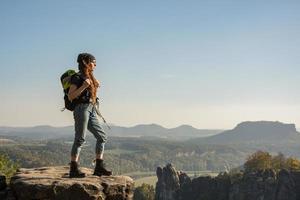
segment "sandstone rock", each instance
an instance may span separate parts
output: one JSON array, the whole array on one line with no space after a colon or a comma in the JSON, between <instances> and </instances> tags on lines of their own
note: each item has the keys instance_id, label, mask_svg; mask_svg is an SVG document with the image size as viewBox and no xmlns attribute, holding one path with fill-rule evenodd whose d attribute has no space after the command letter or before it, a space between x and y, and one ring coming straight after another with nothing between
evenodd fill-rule
<instances>
[{"instance_id":1,"label":"sandstone rock","mask_svg":"<svg viewBox=\"0 0 300 200\"><path fill-rule=\"evenodd\" d=\"M185 185L189 185L191 182L192 181L190 177L185 173L180 171L181 172L178 172L180 187L183 187Z\"/></svg>"},{"instance_id":2,"label":"sandstone rock","mask_svg":"<svg viewBox=\"0 0 300 200\"><path fill-rule=\"evenodd\" d=\"M180 188L178 198L176 199L183 200L191 199L196 200L227 200L228 198L228 193L230 185L230 181L228 176L220 175L219 176L214 178L209 176L201 177L196 178L191 181L191 184L187 184Z\"/></svg>"},{"instance_id":3,"label":"sandstone rock","mask_svg":"<svg viewBox=\"0 0 300 200\"><path fill-rule=\"evenodd\" d=\"M261 200L259 199L268 200L296 200L295 183L293 178L289 171L285 170L281 170L278 174L273 170L263 170L265 171L260 171L248 173L245 173L240 181L234 183L231 187L229 200Z\"/></svg>"},{"instance_id":4,"label":"sandstone rock","mask_svg":"<svg viewBox=\"0 0 300 200\"><path fill-rule=\"evenodd\" d=\"M156 200L296 200L300 199L300 172L291 172L287 170L282 170L278 173L273 170L266 170L243 173L242 172L234 174L221 173L216 177L212 177L208 176L195 178L192 181L186 174L179 172L174 172L175 168L168 164L165 168L158 168L157 172L158 180L156 187ZM179 184L177 184L177 177L179 177ZM167 186L168 182L171 186Z\"/></svg>"},{"instance_id":5,"label":"sandstone rock","mask_svg":"<svg viewBox=\"0 0 300 200\"><path fill-rule=\"evenodd\" d=\"M0 199L6 199L7 195L7 192L5 188L4 190L0 190Z\"/></svg>"},{"instance_id":6,"label":"sandstone rock","mask_svg":"<svg viewBox=\"0 0 300 200\"><path fill-rule=\"evenodd\" d=\"M13 193L9 187L5 188L7 189L1 191L0 194L0 199L3 200L16 200L16 198Z\"/></svg>"},{"instance_id":7,"label":"sandstone rock","mask_svg":"<svg viewBox=\"0 0 300 200\"><path fill-rule=\"evenodd\" d=\"M4 175L0 175L0 199L5 199L7 195L7 191L6 188L7 186L6 181L6 177Z\"/></svg>"},{"instance_id":8,"label":"sandstone rock","mask_svg":"<svg viewBox=\"0 0 300 200\"><path fill-rule=\"evenodd\" d=\"M296 200L296 194L297 192L295 187L295 183L290 172L286 170L282 170L279 172L278 179L278 183L276 193L276 199L281 200Z\"/></svg>"},{"instance_id":9,"label":"sandstone rock","mask_svg":"<svg viewBox=\"0 0 300 200\"><path fill-rule=\"evenodd\" d=\"M55 167L50 167L27 169L20 168L16 175L11 178L10 186L15 196L18 200L39 199L70 199L75 200L79 199L92 200L105 200L131 200L133 195L133 190L134 184L132 178L125 176L108 176L98 177L92 175L93 171L91 169L81 168L84 172L88 174L86 178L69 178L68 176L69 166L57 166Z\"/></svg>"},{"instance_id":10,"label":"sandstone rock","mask_svg":"<svg viewBox=\"0 0 300 200\"><path fill-rule=\"evenodd\" d=\"M5 176L0 174L0 191L5 189L7 185L6 184L6 177Z\"/></svg>"},{"instance_id":11,"label":"sandstone rock","mask_svg":"<svg viewBox=\"0 0 300 200\"><path fill-rule=\"evenodd\" d=\"M179 178L178 174L174 167L170 164L167 164L167 166L163 168L159 167L157 168L157 172L158 182L157 180L155 195L155 199L160 200L172 200L176 198L177 194L178 191L180 187Z\"/></svg>"}]
</instances>

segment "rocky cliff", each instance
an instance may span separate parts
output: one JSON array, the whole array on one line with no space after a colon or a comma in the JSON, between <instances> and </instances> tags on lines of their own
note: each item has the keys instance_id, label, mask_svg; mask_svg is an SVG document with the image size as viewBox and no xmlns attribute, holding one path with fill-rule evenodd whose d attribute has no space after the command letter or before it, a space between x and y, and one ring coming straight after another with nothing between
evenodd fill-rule
<instances>
[{"instance_id":1,"label":"rocky cliff","mask_svg":"<svg viewBox=\"0 0 300 200\"><path fill-rule=\"evenodd\" d=\"M0 199L4 199L11 200L15 199L22 200L28 200L33 199L46 200L55 199L60 200L64 199L81 200L132 200L134 183L130 177L124 176L105 176L101 177L93 176L91 169L83 168L81 170L90 175L84 178L68 178L68 174L69 166L58 166L56 167L50 167L27 169L21 169L11 179L9 188L5 186L5 179L0 177Z\"/></svg>"},{"instance_id":2,"label":"rocky cliff","mask_svg":"<svg viewBox=\"0 0 300 200\"><path fill-rule=\"evenodd\" d=\"M293 172L285 170L282 170L278 172L271 170L260 171L248 173L240 173L232 174L222 173L215 177L200 177L193 179L190 178L184 173L176 171L174 167L169 163L166 167L157 169L157 173L158 181L156 185L156 200L300 200L300 172Z\"/></svg>"}]
</instances>

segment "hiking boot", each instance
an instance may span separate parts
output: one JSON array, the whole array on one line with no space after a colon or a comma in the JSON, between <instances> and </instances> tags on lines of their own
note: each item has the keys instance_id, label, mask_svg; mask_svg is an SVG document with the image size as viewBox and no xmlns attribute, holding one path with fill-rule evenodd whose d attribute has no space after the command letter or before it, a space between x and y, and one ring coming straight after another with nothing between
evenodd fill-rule
<instances>
[{"instance_id":1,"label":"hiking boot","mask_svg":"<svg viewBox=\"0 0 300 200\"><path fill-rule=\"evenodd\" d=\"M69 176L71 178L82 178L86 176L86 174L79 170L78 165L79 164L75 161L71 161L70 165L70 169Z\"/></svg>"},{"instance_id":2,"label":"hiking boot","mask_svg":"<svg viewBox=\"0 0 300 200\"><path fill-rule=\"evenodd\" d=\"M112 175L112 171L105 169L103 160L101 159L96 159L96 165L94 170L94 174L92 175L101 176L110 176Z\"/></svg>"}]
</instances>

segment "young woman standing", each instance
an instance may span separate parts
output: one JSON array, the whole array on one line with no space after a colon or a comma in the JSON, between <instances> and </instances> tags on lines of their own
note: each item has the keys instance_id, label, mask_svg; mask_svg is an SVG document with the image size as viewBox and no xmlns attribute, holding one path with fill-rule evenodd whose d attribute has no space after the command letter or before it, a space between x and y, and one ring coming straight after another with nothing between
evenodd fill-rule
<instances>
[{"instance_id":1,"label":"young woman standing","mask_svg":"<svg viewBox=\"0 0 300 200\"><path fill-rule=\"evenodd\" d=\"M107 176L112 175L112 172L106 169L105 169L103 161L104 146L107 139L107 137L101 126L97 117L96 105L97 97L97 90L100 86L100 82L93 76L93 71L96 67L96 60L94 56L88 53L80 53L77 59L79 71L80 72L72 76L71 81L71 85L68 94L68 99L76 104L73 114L75 123L75 137L71 152L70 174L69 174L70 178L77 177L85 177L85 173L80 171L78 165L78 161L81 148L85 141L86 131L89 130L95 137L97 141L95 149L96 157L96 165L94 171L94 175L100 176L105 175Z\"/></svg>"}]
</instances>

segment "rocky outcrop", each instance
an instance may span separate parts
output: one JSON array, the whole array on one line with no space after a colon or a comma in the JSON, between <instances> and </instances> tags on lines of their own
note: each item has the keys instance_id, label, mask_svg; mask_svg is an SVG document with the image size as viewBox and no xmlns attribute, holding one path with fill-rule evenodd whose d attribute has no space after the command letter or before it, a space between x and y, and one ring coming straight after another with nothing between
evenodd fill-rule
<instances>
[{"instance_id":1,"label":"rocky outcrop","mask_svg":"<svg viewBox=\"0 0 300 200\"><path fill-rule=\"evenodd\" d=\"M5 176L0 174L0 199L4 199L6 197L7 193L6 186L7 188L6 182L6 178Z\"/></svg>"},{"instance_id":2,"label":"rocky outcrop","mask_svg":"<svg viewBox=\"0 0 300 200\"><path fill-rule=\"evenodd\" d=\"M156 186L156 199L171 200L173 200L177 195L178 190L180 189L179 174L172 166L173 165L169 164L164 168L158 167L156 172L158 179Z\"/></svg>"},{"instance_id":3,"label":"rocky outcrop","mask_svg":"<svg viewBox=\"0 0 300 200\"><path fill-rule=\"evenodd\" d=\"M282 170L278 172L271 170L260 171L248 173L237 173L233 174L221 173L216 177L212 177L208 176L204 177L199 177L192 180L184 173L176 171L174 167L169 163L165 168L158 168L157 172L158 180L156 187L156 200L296 200L300 199L300 172L291 172L287 170ZM166 186L171 183L169 187Z\"/></svg>"},{"instance_id":4,"label":"rocky outcrop","mask_svg":"<svg viewBox=\"0 0 300 200\"><path fill-rule=\"evenodd\" d=\"M14 197L19 200L38 199L42 200L43 199L47 200L51 199L82 200L82 199L89 200L131 200L133 196L133 190L134 184L132 178L125 176L105 176L101 177L93 176L91 169L81 168L84 172L88 174L86 178L69 178L68 176L69 166L58 166L56 167L50 167L27 169L20 168L16 175L11 178L10 188Z\"/></svg>"},{"instance_id":5,"label":"rocky outcrop","mask_svg":"<svg viewBox=\"0 0 300 200\"><path fill-rule=\"evenodd\" d=\"M7 185L6 184L6 177L5 176L0 174L0 190L4 190L5 189Z\"/></svg>"},{"instance_id":6,"label":"rocky outcrop","mask_svg":"<svg viewBox=\"0 0 300 200\"><path fill-rule=\"evenodd\" d=\"M255 199L272 200L296 200L297 190L296 192L295 184L294 175L290 172L286 170L281 170L278 174L273 170L267 170L261 171L242 174L244 175L241 178L237 180L231 185L229 195L230 193L229 200L246 200L250 199L257 200ZM300 194L300 190L298 193Z\"/></svg>"}]
</instances>

